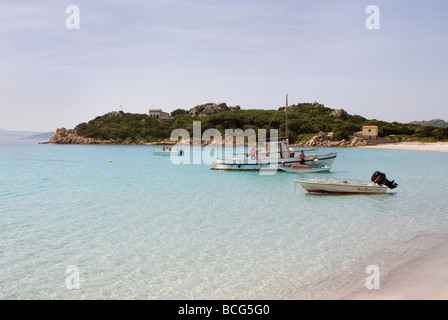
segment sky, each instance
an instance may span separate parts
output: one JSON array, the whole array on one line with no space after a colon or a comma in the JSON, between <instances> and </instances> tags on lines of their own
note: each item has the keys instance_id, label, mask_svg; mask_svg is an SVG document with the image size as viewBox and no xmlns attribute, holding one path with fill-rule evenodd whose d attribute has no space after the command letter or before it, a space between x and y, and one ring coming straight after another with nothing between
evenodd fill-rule
<instances>
[{"instance_id":1,"label":"sky","mask_svg":"<svg viewBox=\"0 0 448 320\"><path fill-rule=\"evenodd\" d=\"M238 105L243 109L276 109L285 105L286 93L290 104L318 101L326 106L373 119L406 123L415 120L448 119L448 2L444 0L368 0L313 1L303 0L168 0L142 1L32 0L10 1L0 0L0 128L6 130L53 131L61 127L70 128L111 111L120 110L135 113L147 113L149 108L160 108L167 112L180 108L187 110L199 104L226 102L228 106ZM365 12L368 5L375 5L380 12L373 21L371 11ZM72 5L79 9L79 16L66 8ZM366 20L378 28L366 28ZM79 21L79 28L73 28L75 21Z\"/></svg>"}]
</instances>

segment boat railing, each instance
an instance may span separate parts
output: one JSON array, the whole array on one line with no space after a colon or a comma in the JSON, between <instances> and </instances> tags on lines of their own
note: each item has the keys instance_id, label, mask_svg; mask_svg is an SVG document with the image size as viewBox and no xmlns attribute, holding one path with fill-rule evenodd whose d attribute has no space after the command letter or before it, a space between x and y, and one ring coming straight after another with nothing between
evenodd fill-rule
<instances>
[{"instance_id":1,"label":"boat railing","mask_svg":"<svg viewBox=\"0 0 448 320\"><path fill-rule=\"evenodd\" d=\"M308 173L306 173L301 175L303 177L309 176L308 180L310 181L317 182L322 182L352 184L369 184L373 185L374 183L371 181L362 180L354 178L344 178L330 177L326 176L326 177L322 176L322 174ZM302 180L307 180L305 179L299 179Z\"/></svg>"}]
</instances>

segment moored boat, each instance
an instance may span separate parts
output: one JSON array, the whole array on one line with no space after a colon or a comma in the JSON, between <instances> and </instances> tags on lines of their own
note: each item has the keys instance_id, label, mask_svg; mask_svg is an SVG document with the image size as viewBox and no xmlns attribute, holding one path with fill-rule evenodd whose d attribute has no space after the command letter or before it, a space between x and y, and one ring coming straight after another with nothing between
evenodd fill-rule
<instances>
[{"instance_id":1,"label":"moored boat","mask_svg":"<svg viewBox=\"0 0 448 320\"><path fill-rule=\"evenodd\" d=\"M311 180L295 180L295 182L300 184L305 190L311 193L322 193L345 194L385 194L389 188L394 189L399 185L394 182L387 180L385 174L377 171L371 177L372 182L353 182L346 180L340 180L336 181L328 180L319 180L315 179Z\"/></svg>"},{"instance_id":2,"label":"moored boat","mask_svg":"<svg viewBox=\"0 0 448 320\"><path fill-rule=\"evenodd\" d=\"M280 167L280 170L290 173L304 174L311 173L320 173L329 172L331 168L327 166L311 167L312 166L297 164L292 164L294 165Z\"/></svg>"},{"instance_id":3,"label":"moored boat","mask_svg":"<svg viewBox=\"0 0 448 320\"><path fill-rule=\"evenodd\" d=\"M270 150L269 147L270 143L267 143L263 149L252 152L245 153L243 157L236 157L228 159L215 158L211 166L211 170L253 170L257 171L262 170L280 170L284 167L288 167L301 164L299 158L295 155L299 152L292 150L292 152L287 139L278 142L277 146L277 150ZM317 154L314 153L305 157L304 164L310 167L331 167L338 154L336 151L331 153Z\"/></svg>"},{"instance_id":4,"label":"moored boat","mask_svg":"<svg viewBox=\"0 0 448 320\"><path fill-rule=\"evenodd\" d=\"M176 156L181 156L183 155L183 151L182 149L168 150L157 150L153 149L153 151L152 151L154 155L171 156L171 155Z\"/></svg>"},{"instance_id":5,"label":"moored boat","mask_svg":"<svg viewBox=\"0 0 448 320\"><path fill-rule=\"evenodd\" d=\"M383 194L387 192L387 186L382 186L372 183L351 183L345 180L343 181L333 181L311 180L295 180L295 182L300 184L305 190L311 193L326 193L349 194Z\"/></svg>"},{"instance_id":6,"label":"moored boat","mask_svg":"<svg viewBox=\"0 0 448 320\"><path fill-rule=\"evenodd\" d=\"M314 154L306 156L303 153L300 157L298 151L294 151L289 145L288 130L288 96L286 96L285 117L286 137L274 142L266 140L257 144L261 149L252 148L250 152L245 153L239 158L237 154L233 154L233 157L225 159L215 158L211 166L211 170L252 170L256 171L267 170L277 171L284 167L288 167L301 164L311 167L331 167L338 153L336 152L321 154ZM299 158L304 157L304 159Z\"/></svg>"}]
</instances>

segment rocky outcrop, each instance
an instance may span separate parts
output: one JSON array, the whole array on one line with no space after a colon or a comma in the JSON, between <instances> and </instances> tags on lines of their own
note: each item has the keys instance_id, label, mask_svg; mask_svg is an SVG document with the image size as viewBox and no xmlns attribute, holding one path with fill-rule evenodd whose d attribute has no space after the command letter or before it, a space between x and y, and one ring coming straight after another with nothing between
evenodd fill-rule
<instances>
[{"instance_id":1,"label":"rocky outcrop","mask_svg":"<svg viewBox=\"0 0 448 320\"><path fill-rule=\"evenodd\" d=\"M123 116L123 112L117 111L113 111L108 113L105 115L112 118L122 117Z\"/></svg>"},{"instance_id":2,"label":"rocky outcrop","mask_svg":"<svg viewBox=\"0 0 448 320\"><path fill-rule=\"evenodd\" d=\"M327 135L323 132L319 132L319 133L309 140L307 143L308 146L314 146L321 145L325 142L331 141L330 140Z\"/></svg>"},{"instance_id":3,"label":"rocky outcrop","mask_svg":"<svg viewBox=\"0 0 448 320\"><path fill-rule=\"evenodd\" d=\"M227 111L229 110L228 106L224 103L217 103L219 104L211 103L207 103L209 104L205 104L196 106L189 111L189 115L194 116L203 117L223 111Z\"/></svg>"},{"instance_id":4,"label":"rocky outcrop","mask_svg":"<svg viewBox=\"0 0 448 320\"><path fill-rule=\"evenodd\" d=\"M105 140L90 138L86 138L78 135L74 129L58 128L55 133L51 138L48 143L53 144L112 144L115 142L112 140Z\"/></svg>"},{"instance_id":5,"label":"rocky outcrop","mask_svg":"<svg viewBox=\"0 0 448 320\"><path fill-rule=\"evenodd\" d=\"M342 109L338 109L333 111L332 111L328 116L333 118L337 120L343 121L348 119L349 117L348 113L344 110Z\"/></svg>"},{"instance_id":6,"label":"rocky outcrop","mask_svg":"<svg viewBox=\"0 0 448 320\"><path fill-rule=\"evenodd\" d=\"M367 143L367 141L359 137L354 137L349 143L348 147L358 147L365 146Z\"/></svg>"},{"instance_id":7,"label":"rocky outcrop","mask_svg":"<svg viewBox=\"0 0 448 320\"><path fill-rule=\"evenodd\" d=\"M409 123L411 124L415 124L425 126L444 127L448 127L448 122L445 121L441 119L432 119L434 120L424 121L413 121Z\"/></svg>"},{"instance_id":8,"label":"rocky outcrop","mask_svg":"<svg viewBox=\"0 0 448 320\"><path fill-rule=\"evenodd\" d=\"M188 114L191 116L205 117L210 115L224 111L233 111L240 110L240 106L234 106L228 107L226 103L222 102L223 103L209 103L201 105L196 106L190 110Z\"/></svg>"},{"instance_id":9,"label":"rocky outcrop","mask_svg":"<svg viewBox=\"0 0 448 320\"><path fill-rule=\"evenodd\" d=\"M368 143L363 138L355 137L351 140L345 140L345 139L338 141L333 141L333 133L331 132L327 134L323 132L320 132L308 141L297 144L297 146L312 147L331 147L348 148L352 148L364 146Z\"/></svg>"}]
</instances>

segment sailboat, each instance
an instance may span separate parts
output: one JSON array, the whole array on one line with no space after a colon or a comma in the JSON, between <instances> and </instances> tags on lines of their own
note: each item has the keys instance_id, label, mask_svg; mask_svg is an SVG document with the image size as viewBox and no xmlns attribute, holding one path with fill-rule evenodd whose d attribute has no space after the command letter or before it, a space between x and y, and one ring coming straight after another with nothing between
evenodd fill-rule
<instances>
[{"instance_id":1,"label":"sailboat","mask_svg":"<svg viewBox=\"0 0 448 320\"><path fill-rule=\"evenodd\" d=\"M215 170L253 170L257 171L262 170L279 170L283 167L287 168L296 165L304 165L311 168L326 168L316 171L328 171L339 153L335 152L322 154L313 154L305 157L305 163L301 163L297 156L299 152L295 151L289 146L287 113L288 109L288 97L286 94L285 122L286 120L286 136L273 143L266 139L262 144L261 149L253 150L247 153L243 153L243 157L239 157L236 153L232 159L222 159L218 157L214 159L210 169Z\"/></svg>"}]
</instances>

